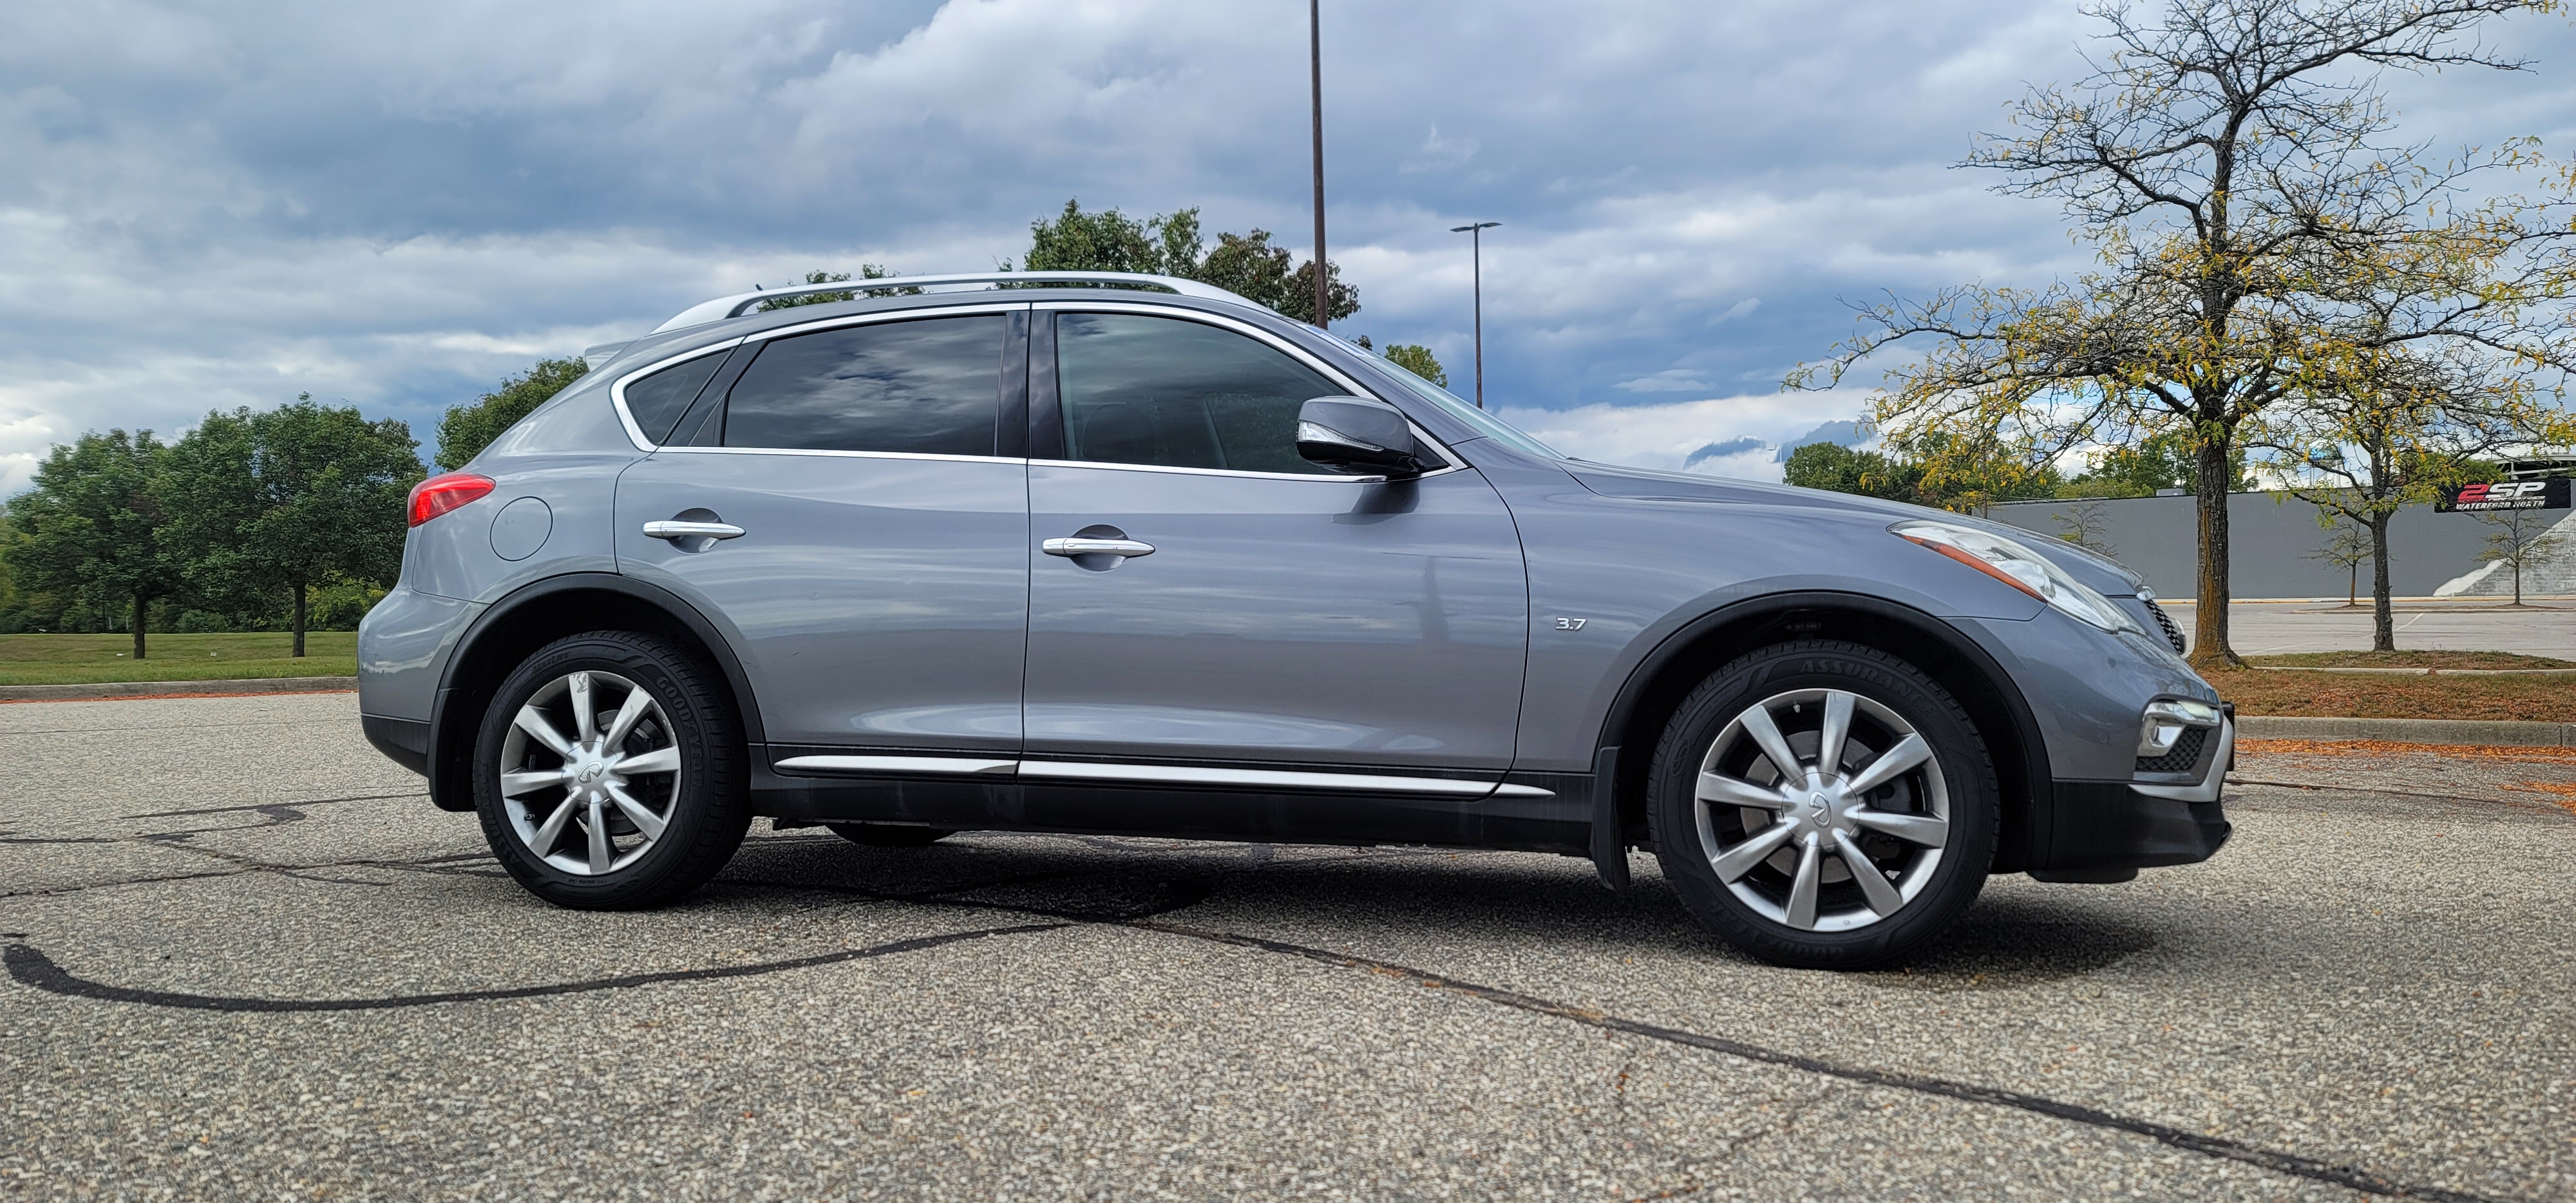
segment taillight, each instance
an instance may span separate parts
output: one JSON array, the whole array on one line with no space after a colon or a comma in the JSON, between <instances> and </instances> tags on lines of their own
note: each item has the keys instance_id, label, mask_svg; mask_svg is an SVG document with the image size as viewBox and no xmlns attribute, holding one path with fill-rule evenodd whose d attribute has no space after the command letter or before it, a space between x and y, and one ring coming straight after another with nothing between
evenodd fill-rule
<instances>
[{"instance_id":1,"label":"taillight","mask_svg":"<svg viewBox=\"0 0 2576 1203\"><path fill-rule=\"evenodd\" d=\"M494 480L480 475L458 472L431 477L413 488L408 499L408 526L415 527L488 494L496 487Z\"/></svg>"}]
</instances>

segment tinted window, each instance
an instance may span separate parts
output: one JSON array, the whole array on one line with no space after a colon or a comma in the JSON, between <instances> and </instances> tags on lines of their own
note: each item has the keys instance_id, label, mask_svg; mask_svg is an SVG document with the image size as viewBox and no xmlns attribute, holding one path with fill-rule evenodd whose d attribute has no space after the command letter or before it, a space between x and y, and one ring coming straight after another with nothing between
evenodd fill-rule
<instances>
[{"instance_id":1,"label":"tinted window","mask_svg":"<svg viewBox=\"0 0 2576 1203\"><path fill-rule=\"evenodd\" d=\"M993 455L1005 321L1002 315L975 315L857 326L771 340L729 391L723 439L726 446L935 454Z\"/></svg>"},{"instance_id":2,"label":"tinted window","mask_svg":"<svg viewBox=\"0 0 2576 1203\"><path fill-rule=\"evenodd\" d=\"M723 361L725 354L717 351L659 371L627 385L624 392L628 410L648 442L661 443Z\"/></svg>"},{"instance_id":3,"label":"tinted window","mask_svg":"<svg viewBox=\"0 0 2576 1203\"><path fill-rule=\"evenodd\" d=\"M1303 400L1346 392L1290 357L1254 339L1202 323L1141 315L1064 313L1057 316L1058 384L1069 458L1090 461L1325 475L1333 471L1301 459L1294 446L1298 412Z\"/></svg>"}]
</instances>

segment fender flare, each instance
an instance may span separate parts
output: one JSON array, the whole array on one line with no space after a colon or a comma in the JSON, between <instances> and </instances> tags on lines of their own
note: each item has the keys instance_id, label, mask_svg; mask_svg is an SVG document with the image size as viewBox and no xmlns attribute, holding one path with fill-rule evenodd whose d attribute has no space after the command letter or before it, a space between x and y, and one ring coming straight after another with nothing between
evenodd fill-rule
<instances>
[{"instance_id":1,"label":"fender flare","mask_svg":"<svg viewBox=\"0 0 2576 1203\"><path fill-rule=\"evenodd\" d=\"M757 745L765 742L755 695L738 653L719 628L690 603L666 589L614 572L578 572L549 577L523 585L491 603L470 623L443 665L434 697L428 735L427 785L434 801L445 810L471 810L470 791L460 807L441 790L440 770L450 758L451 703L460 666L471 663L481 644L519 612L546 599L571 592L610 592L622 595L665 614L695 637L707 650L733 694L747 742Z\"/></svg>"},{"instance_id":2,"label":"fender flare","mask_svg":"<svg viewBox=\"0 0 2576 1203\"><path fill-rule=\"evenodd\" d=\"M1682 625L1663 638L1630 671L1604 715L1595 739L1596 762L1604 750L1615 754L1646 693L1673 663L1711 633L1726 627L1782 618L1799 611L1826 609L1857 613L1896 624L1935 642L1974 670L2002 705L2005 717L2021 746L2022 825L2031 850L2048 848L2054 783L2044 736L2020 687L1988 651L1952 625L1925 611L1863 594L1818 590L1773 593L1726 604ZM2018 859L2010 830L1998 852L1999 863ZM1615 760L1641 764L1651 751L1641 749ZM1605 842L1596 836L1596 851Z\"/></svg>"}]
</instances>

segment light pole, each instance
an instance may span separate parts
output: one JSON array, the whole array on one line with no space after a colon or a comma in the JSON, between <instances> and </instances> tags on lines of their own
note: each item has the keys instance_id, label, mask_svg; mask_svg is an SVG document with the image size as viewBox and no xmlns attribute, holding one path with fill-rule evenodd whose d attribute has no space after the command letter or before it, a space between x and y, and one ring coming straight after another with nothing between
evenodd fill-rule
<instances>
[{"instance_id":1,"label":"light pole","mask_svg":"<svg viewBox=\"0 0 2576 1203\"><path fill-rule=\"evenodd\" d=\"M1323 122L1320 63L1320 0L1310 0L1310 72L1312 108L1314 251L1315 283L1314 289L1315 323L1319 328L1329 328L1329 275L1326 246L1323 149Z\"/></svg>"},{"instance_id":2,"label":"light pole","mask_svg":"<svg viewBox=\"0 0 2576 1203\"><path fill-rule=\"evenodd\" d=\"M1486 221L1452 228L1451 232L1470 232L1473 251L1474 311L1475 402L1479 409L1484 408L1481 332L1481 229L1497 227L1499 222Z\"/></svg>"}]
</instances>

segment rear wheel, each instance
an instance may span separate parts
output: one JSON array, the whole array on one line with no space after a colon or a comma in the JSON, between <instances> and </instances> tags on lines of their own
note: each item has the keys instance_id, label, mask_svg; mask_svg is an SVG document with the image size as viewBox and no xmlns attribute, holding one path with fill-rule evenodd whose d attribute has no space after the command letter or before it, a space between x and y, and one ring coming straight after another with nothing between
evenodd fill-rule
<instances>
[{"instance_id":1,"label":"rear wheel","mask_svg":"<svg viewBox=\"0 0 2576 1203\"><path fill-rule=\"evenodd\" d=\"M719 870L737 848L749 824L742 745L729 701L711 674L692 657L661 640L627 631L570 636L541 648L504 681L486 713L476 746L475 802L488 842L505 869L528 890L557 905L585 909L638 909L659 905L692 891Z\"/></svg>"},{"instance_id":2,"label":"rear wheel","mask_svg":"<svg viewBox=\"0 0 2576 1203\"><path fill-rule=\"evenodd\" d=\"M828 825L830 830L844 839L859 845L883 848L913 848L926 847L956 832L948 829L879 823L838 823Z\"/></svg>"},{"instance_id":3,"label":"rear wheel","mask_svg":"<svg viewBox=\"0 0 2576 1203\"><path fill-rule=\"evenodd\" d=\"M1688 908L1708 928L1756 956L1784 965L1815 968L1866 968L1902 959L1939 934L1976 898L1991 863L1997 833L1998 791L1987 751L1966 714L1939 684L1903 660L1860 644L1814 641L1769 647L1725 665L1688 696L1666 727L1650 772L1650 815L1658 858Z\"/></svg>"}]
</instances>

